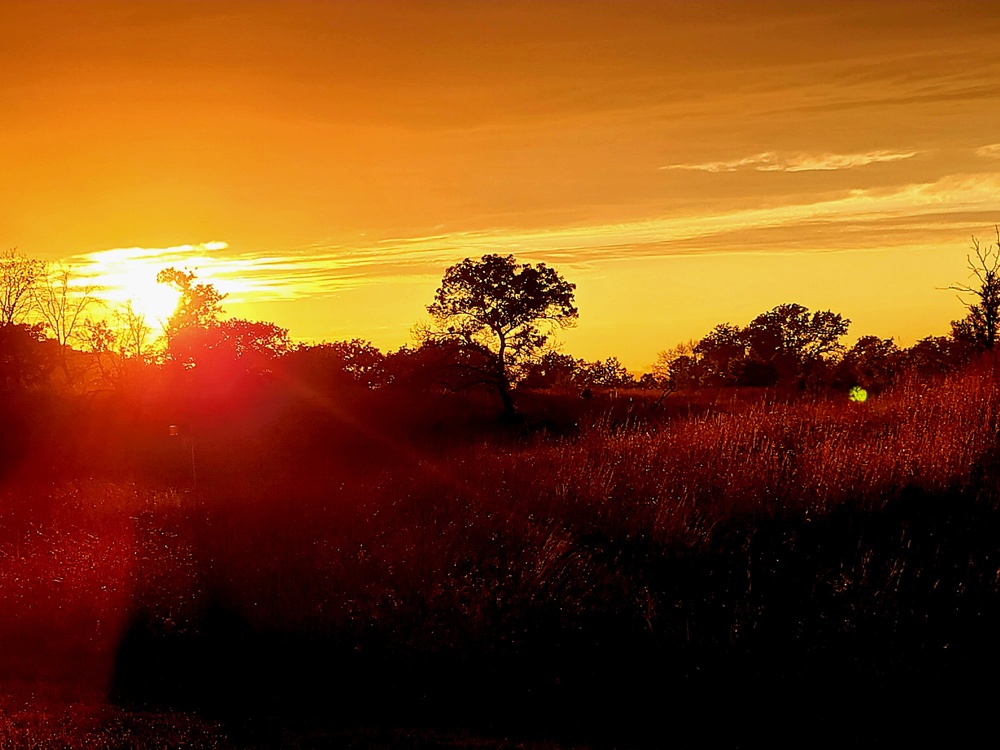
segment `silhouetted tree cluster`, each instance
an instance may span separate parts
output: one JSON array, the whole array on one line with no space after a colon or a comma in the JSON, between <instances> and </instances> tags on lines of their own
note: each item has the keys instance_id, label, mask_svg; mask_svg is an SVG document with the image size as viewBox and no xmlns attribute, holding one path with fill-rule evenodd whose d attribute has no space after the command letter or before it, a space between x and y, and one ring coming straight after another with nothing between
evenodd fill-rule
<instances>
[{"instance_id":1,"label":"silhouetted tree cluster","mask_svg":"<svg viewBox=\"0 0 1000 750\"><path fill-rule=\"evenodd\" d=\"M41 387L46 383L52 370L57 366L58 358L51 342L46 340L40 326L21 323L8 323L0 327L0 391L19 391Z\"/></svg>"},{"instance_id":2,"label":"silhouetted tree cluster","mask_svg":"<svg viewBox=\"0 0 1000 750\"><path fill-rule=\"evenodd\" d=\"M906 363L906 355L892 339L881 339L876 336L867 335L862 337L845 353L835 368L835 385L845 389L857 385L861 386L870 391L877 392L891 385L896 379Z\"/></svg>"},{"instance_id":3,"label":"silhouetted tree cluster","mask_svg":"<svg viewBox=\"0 0 1000 750\"><path fill-rule=\"evenodd\" d=\"M128 301L106 318L90 321L87 326L85 348L92 356L97 372L97 386L123 393L131 392L141 388L141 382L157 359L158 354L151 326L147 323L145 317L134 310L132 303Z\"/></svg>"},{"instance_id":4,"label":"silhouetted tree cluster","mask_svg":"<svg viewBox=\"0 0 1000 750\"><path fill-rule=\"evenodd\" d=\"M331 342L293 347L282 359L281 370L298 387L314 392L325 392L348 387L357 387L374 390L385 387L390 381L390 368L387 363L387 356L371 343L360 339L348 341Z\"/></svg>"},{"instance_id":5,"label":"silhouetted tree cluster","mask_svg":"<svg viewBox=\"0 0 1000 750\"><path fill-rule=\"evenodd\" d=\"M78 384L80 369L77 365L79 352L75 347L82 346L87 328L91 321L88 312L99 305L92 285L75 276L71 268L28 257L14 249L0 255L0 327L4 349L0 356L6 364L5 387L31 388L41 386L57 372L61 373L64 384L72 388Z\"/></svg>"},{"instance_id":6,"label":"silhouetted tree cluster","mask_svg":"<svg viewBox=\"0 0 1000 750\"><path fill-rule=\"evenodd\" d=\"M943 336L929 336L920 340L904 352L903 363L903 369L908 369L920 374L930 375L943 373L953 370L969 361L975 355L975 351L964 342L953 337Z\"/></svg>"},{"instance_id":7,"label":"silhouetted tree cluster","mask_svg":"<svg viewBox=\"0 0 1000 750\"><path fill-rule=\"evenodd\" d=\"M735 385L766 386L788 384L803 387L828 379L831 367L843 349L840 339L846 335L850 321L831 311L810 312L799 304L783 304L757 316L743 328L727 323L718 325L702 339L661 352L655 371L674 388Z\"/></svg>"},{"instance_id":8,"label":"silhouetted tree cluster","mask_svg":"<svg viewBox=\"0 0 1000 750\"><path fill-rule=\"evenodd\" d=\"M575 287L548 265L517 262L513 256L487 255L448 267L428 311L431 323L416 328L414 344L384 352L363 339L295 345L286 329L269 322L226 317L223 305L226 295L188 270L165 269L156 278L178 290L179 303L160 337L130 303L109 310L98 301L94 286L69 268L47 264L11 250L0 256L0 391L7 393L49 390L82 393L104 390L134 399L161 397L195 411L270 387L305 396L342 397L373 391L418 401L480 388L497 399L504 415L514 415L517 389L586 393L634 387L671 390L726 386L777 386L806 389L863 387L878 392L906 373L934 374L948 371L993 348L1000 323L1000 229L997 245L984 248L974 237L968 260L972 282L949 286L962 294L968 315L952 324L951 336L927 337L904 351L892 340L864 335L848 349L842 342L851 321L832 311L811 311L799 304L782 304L755 317L745 327L723 322L698 339L661 352L654 369L637 380L615 357L590 362L555 350L550 341L553 331L576 323Z\"/></svg>"},{"instance_id":9,"label":"silhouetted tree cluster","mask_svg":"<svg viewBox=\"0 0 1000 750\"><path fill-rule=\"evenodd\" d=\"M615 356L602 360L588 361L557 352L547 352L528 367L521 387L545 390L579 390L599 388L612 389L635 387L637 383L635 378Z\"/></svg>"},{"instance_id":10,"label":"silhouetted tree cluster","mask_svg":"<svg viewBox=\"0 0 1000 750\"><path fill-rule=\"evenodd\" d=\"M758 316L745 329L728 323L717 325L703 339L684 343L660 352L652 373L640 380L641 384L679 390L725 386L791 386L814 389L847 389L857 384L875 393L893 384L905 373L924 375L942 374L963 365L986 348L983 341L962 336L962 326L953 323L953 336L927 336L908 349L902 349L892 340L870 335L862 336L848 349L838 341L847 331L849 321L829 311L810 314L803 306L781 305Z\"/></svg>"},{"instance_id":11,"label":"silhouetted tree cluster","mask_svg":"<svg viewBox=\"0 0 1000 750\"><path fill-rule=\"evenodd\" d=\"M158 273L158 281L174 286L180 293L178 307L168 320L164 332L168 340L167 357L184 365L196 367L206 359L271 361L288 352L290 346L287 330L272 323L235 318L224 319L221 303L227 295L219 293L211 283L194 283L194 274L169 268Z\"/></svg>"},{"instance_id":12,"label":"silhouetted tree cluster","mask_svg":"<svg viewBox=\"0 0 1000 750\"><path fill-rule=\"evenodd\" d=\"M207 283L197 283L195 274L190 271L185 271L170 267L157 273L157 282L169 285L179 292L179 298L176 309L167 321L164 331L169 345L175 336L189 329L205 329L217 323L223 314L221 303L227 295L219 292L214 285Z\"/></svg>"}]
</instances>

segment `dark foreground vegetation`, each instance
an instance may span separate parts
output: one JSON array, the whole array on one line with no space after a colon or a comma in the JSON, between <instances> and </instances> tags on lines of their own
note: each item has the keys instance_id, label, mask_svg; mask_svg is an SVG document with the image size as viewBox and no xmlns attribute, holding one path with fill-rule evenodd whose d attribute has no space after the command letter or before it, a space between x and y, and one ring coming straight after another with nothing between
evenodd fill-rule
<instances>
[{"instance_id":1,"label":"dark foreground vegetation","mask_svg":"<svg viewBox=\"0 0 1000 750\"><path fill-rule=\"evenodd\" d=\"M21 255L0 262L0 540L0 746L34 748L266 748L863 747L970 744L991 728L1000 658L1000 365L994 349L1000 320L1000 249L984 254L977 245L968 314L947 337L927 338L906 351L887 340L864 336L849 351L839 343L850 322L836 314L782 304L741 327L721 324L700 341L663 353L659 370L637 383L614 358L590 364L544 348L551 324L574 322L573 287L552 270L493 255L449 268L416 347L385 354L363 341L295 347L277 325L221 317L222 295L189 272L162 272L181 300L159 341L130 307L77 328L93 299Z\"/></svg>"},{"instance_id":2,"label":"dark foreground vegetation","mask_svg":"<svg viewBox=\"0 0 1000 750\"><path fill-rule=\"evenodd\" d=\"M711 389L692 394L521 394L523 419L498 426L493 403L472 395L416 404L360 389L305 396L272 383L170 437L165 413L120 414L95 401L8 404L7 418L44 413L7 445L10 461L0 492L0 671L5 679L0 738L4 747L476 747L828 745L869 746L968 738L991 721L1000 653L1000 478L996 440L1000 371L989 356L951 374L905 378L865 403L777 390Z\"/></svg>"}]
</instances>

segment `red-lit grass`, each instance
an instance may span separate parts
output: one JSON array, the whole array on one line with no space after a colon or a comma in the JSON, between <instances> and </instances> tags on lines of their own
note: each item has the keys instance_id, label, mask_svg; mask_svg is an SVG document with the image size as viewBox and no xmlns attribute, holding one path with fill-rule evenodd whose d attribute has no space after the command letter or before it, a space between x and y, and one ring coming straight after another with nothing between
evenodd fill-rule
<instances>
[{"instance_id":1,"label":"red-lit grass","mask_svg":"<svg viewBox=\"0 0 1000 750\"><path fill-rule=\"evenodd\" d=\"M583 710L587 728L602 724L594 706L636 701L636 685L655 674L662 687L648 701L676 695L708 675L739 685L760 676L764 659L781 679L825 675L901 680L936 648L965 632L978 649L997 615L997 564L991 561L989 533L996 528L996 425L1000 396L993 370L986 366L936 380L913 380L860 405L841 397L720 402L688 414L676 406L583 423L576 435L487 438L437 451L368 426L364 439L387 447L381 459L347 467L328 455L310 471L277 453L230 478L206 437L200 489L184 493L85 482L9 494L0 547L0 635L19 646L4 654L4 673L53 681L86 672L125 702L285 710L313 698L342 721L498 722L496 710L520 714L509 721L566 723Z\"/></svg>"},{"instance_id":2,"label":"red-lit grass","mask_svg":"<svg viewBox=\"0 0 1000 750\"><path fill-rule=\"evenodd\" d=\"M36 685L7 683L0 695L0 747L39 750L161 750L165 748L184 748L192 750L235 750L239 746L230 741L224 728L218 723L180 712L163 713L127 711L112 708L94 700L69 699L63 695L45 695Z\"/></svg>"},{"instance_id":3,"label":"red-lit grass","mask_svg":"<svg viewBox=\"0 0 1000 750\"><path fill-rule=\"evenodd\" d=\"M169 602L191 596L191 578L185 573L184 543L169 529L171 508L176 511L177 493L138 491L135 487L88 483L76 483L27 488L11 488L4 492L0 544L0 639L4 644L0 664L3 673L28 678L39 677L71 684L84 692L106 691L112 662L125 624L125 616L134 599L155 590L157 602ZM155 521L142 534L143 521L155 517Z\"/></svg>"}]
</instances>

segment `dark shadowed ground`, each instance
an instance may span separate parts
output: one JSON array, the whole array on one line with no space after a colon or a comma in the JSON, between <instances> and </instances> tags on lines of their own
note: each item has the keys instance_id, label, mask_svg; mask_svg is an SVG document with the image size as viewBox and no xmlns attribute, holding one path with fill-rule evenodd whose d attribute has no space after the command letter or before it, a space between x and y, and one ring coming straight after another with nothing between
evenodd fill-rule
<instances>
[{"instance_id":1,"label":"dark shadowed ground","mask_svg":"<svg viewBox=\"0 0 1000 750\"><path fill-rule=\"evenodd\" d=\"M869 747L971 743L992 722L1000 624L1000 492L995 435L999 398L991 374L979 372L883 396L865 405L765 396L659 404L649 400L543 401L520 422L497 425L486 405L447 401L447 408L400 410L358 394L337 404L267 400L204 418L188 434L170 438L160 413L103 422L85 411L61 415L60 430L41 429L5 475L0 533L0 670L4 674L0 747L372 748Z\"/></svg>"}]
</instances>

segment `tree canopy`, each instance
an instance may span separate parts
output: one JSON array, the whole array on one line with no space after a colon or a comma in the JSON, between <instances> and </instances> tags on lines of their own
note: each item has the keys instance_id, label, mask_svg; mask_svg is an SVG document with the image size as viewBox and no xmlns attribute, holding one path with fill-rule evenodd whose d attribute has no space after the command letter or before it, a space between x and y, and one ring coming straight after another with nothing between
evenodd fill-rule
<instances>
[{"instance_id":1,"label":"tree canopy","mask_svg":"<svg viewBox=\"0 0 1000 750\"><path fill-rule=\"evenodd\" d=\"M430 306L430 324L416 327L418 346L385 353L361 339L309 345L291 343L288 330L275 324L225 316L222 303L226 295L188 270L163 269L156 279L178 291L179 303L160 338L129 302L111 309L97 298L98 288L66 267L49 265L10 250L0 256L0 391L26 391L54 386L83 394L109 386L119 393L146 387L157 378L164 382L218 383L209 393L288 378L313 392L361 388L408 395L421 391L486 386L499 395L505 415L513 415L515 389L613 389L633 387L637 381L615 357L591 362L562 353L550 340L555 330L576 323L575 286L546 264L519 263L513 255L488 254L447 268ZM851 321L829 310L813 312L796 303L781 304L754 317L746 326L719 323L701 339L661 352L653 371L637 382L649 386L676 388L790 385L812 389L859 385L877 391L892 384L904 372L936 373L948 371L995 347L1000 326L1000 229L997 244L985 248L973 237L969 282L948 287L959 292L968 315L952 324L951 336L928 337L904 351L891 339L863 335L849 350L841 343Z\"/></svg>"},{"instance_id":2,"label":"tree canopy","mask_svg":"<svg viewBox=\"0 0 1000 750\"><path fill-rule=\"evenodd\" d=\"M661 352L656 370L675 387L734 385L766 386L781 382L801 385L844 350L839 340L847 333L850 321L839 314L828 311L811 312L801 304L786 303L760 314L744 327L726 323L717 325L701 340Z\"/></svg>"},{"instance_id":3,"label":"tree canopy","mask_svg":"<svg viewBox=\"0 0 1000 750\"><path fill-rule=\"evenodd\" d=\"M552 268L543 264L518 263L513 255L489 254L477 260L469 258L447 269L433 303L427 307L434 324L423 333L424 340L450 344L455 348L455 364L465 377L464 384L479 383L494 387L502 400L505 415L512 415L514 411L511 389L524 374L526 366L538 356L554 328L572 326L579 317L574 298L575 285L566 281Z\"/></svg>"},{"instance_id":4,"label":"tree canopy","mask_svg":"<svg viewBox=\"0 0 1000 750\"><path fill-rule=\"evenodd\" d=\"M188 368L198 367L232 375L238 372L259 372L269 369L272 362L289 351L291 347L287 329L271 323L235 318L222 319L223 310L221 304L227 295L219 292L212 283L198 283L193 272L168 268L158 273L157 282L171 285L180 292L178 307L167 323L165 331L170 359Z\"/></svg>"},{"instance_id":5,"label":"tree canopy","mask_svg":"<svg viewBox=\"0 0 1000 750\"><path fill-rule=\"evenodd\" d=\"M749 365L755 372L754 384L765 385L780 381L801 381L823 358L840 352L843 348L839 341L847 333L850 321L831 311L816 311L811 313L802 305L792 303L779 305L767 312L758 315L743 331L748 349Z\"/></svg>"},{"instance_id":6,"label":"tree canopy","mask_svg":"<svg viewBox=\"0 0 1000 750\"><path fill-rule=\"evenodd\" d=\"M204 328L218 321L223 311L221 304L227 295L219 292L212 283L196 283L196 275L190 271L184 271L171 267L162 270L156 275L157 282L170 285L180 293L178 305L174 313L167 322L165 332L169 340L180 330L191 327Z\"/></svg>"}]
</instances>

